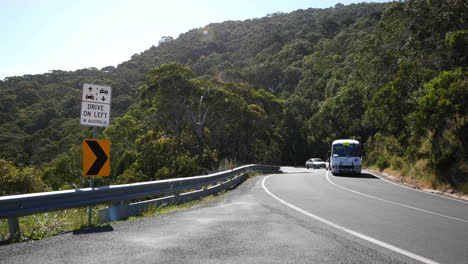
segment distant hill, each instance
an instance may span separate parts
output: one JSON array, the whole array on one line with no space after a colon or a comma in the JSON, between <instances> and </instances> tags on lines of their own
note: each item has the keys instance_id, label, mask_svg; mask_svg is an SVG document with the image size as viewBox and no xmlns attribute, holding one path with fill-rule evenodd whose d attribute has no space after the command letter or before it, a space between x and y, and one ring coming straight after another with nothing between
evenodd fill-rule
<instances>
[{"instance_id":1,"label":"distant hill","mask_svg":"<svg viewBox=\"0 0 468 264\"><path fill-rule=\"evenodd\" d=\"M197 76L225 81L246 82L276 94L293 92L301 79L303 59L314 52L314 48L321 39L330 39L350 27L356 27L360 23L368 31L377 23L385 4L360 4L332 9L315 9L299 10L288 14L278 13L262 18L243 21L229 21L221 23L210 24L203 28L195 29L180 35L176 40L165 36L158 44L139 54L133 55L131 59L115 67L110 66L99 69L93 67L74 71L52 71L46 74L9 77L0 82L1 103L2 107L0 126L0 156L27 164L40 164L51 160L90 133L88 128L79 126L80 98L82 83L94 83L113 86L112 117L121 116L137 99L135 95L136 88L143 84L148 70L164 63L175 62L186 64L192 67Z\"/></svg>"},{"instance_id":2,"label":"distant hill","mask_svg":"<svg viewBox=\"0 0 468 264\"><path fill-rule=\"evenodd\" d=\"M92 134L90 129L79 125L80 95L83 83L93 83L113 86L112 118L136 114L127 111L140 105L142 98L137 95L137 88L149 85L146 77L154 67L169 63L179 63L189 66L198 80L221 84L249 85L259 91L263 90L284 101L283 115L281 119L281 134L277 138L281 164L301 164L310 156L325 157L329 143L335 138L354 138L366 143L367 161L382 168L391 167L413 175L429 169L435 176L448 169L450 176L436 176L434 184L454 184L466 181L467 139L466 135L467 91L466 77L468 36L467 5L462 1L434 1L411 0L403 2L337 5L333 8L299 10L289 13L275 13L263 18L210 24L202 28L193 29L175 38L163 37L158 44L115 67L81 69L73 72L53 71L46 74L9 77L0 82L0 157L17 163L39 165L52 161Z\"/></svg>"}]
</instances>

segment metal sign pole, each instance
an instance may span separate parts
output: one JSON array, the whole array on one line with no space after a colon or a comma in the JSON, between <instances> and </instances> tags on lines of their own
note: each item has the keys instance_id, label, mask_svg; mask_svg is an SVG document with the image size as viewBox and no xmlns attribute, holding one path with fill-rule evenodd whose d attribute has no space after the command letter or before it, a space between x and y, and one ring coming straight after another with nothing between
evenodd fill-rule
<instances>
[{"instance_id":1,"label":"metal sign pole","mask_svg":"<svg viewBox=\"0 0 468 264\"><path fill-rule=\"evenodd\" d=\"M88 209L88 225L91 226L92 222L92 209L91 205ZM93 139L97 139L97 127L93 127ZM90 180L90 188L93 189L94 179L94 177L91 177Z\"/></svg>"}]
</instances>

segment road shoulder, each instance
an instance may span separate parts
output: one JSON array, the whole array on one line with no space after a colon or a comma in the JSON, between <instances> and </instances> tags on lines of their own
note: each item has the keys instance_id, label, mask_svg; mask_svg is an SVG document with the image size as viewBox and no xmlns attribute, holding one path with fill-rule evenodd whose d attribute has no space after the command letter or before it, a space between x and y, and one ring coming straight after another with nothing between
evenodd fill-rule
<instances>
[{"instance_id":1,"label":"road shoulder","mask_svg":"<svg viewBox=\"0 0 468 264\"><path fill-rule=\"evenodd\" d=\"M427 188L422 187L415 183L410 183L412 182L405 181L403 177L392 175L386 172L382 172L377 170L365 168L364 171L381 179L394 184L407 188L412 189L423 192L432 194L463 201L468 201L468 195L460 193L445 192L438 190Z\"/></svg>"}]
</instances>

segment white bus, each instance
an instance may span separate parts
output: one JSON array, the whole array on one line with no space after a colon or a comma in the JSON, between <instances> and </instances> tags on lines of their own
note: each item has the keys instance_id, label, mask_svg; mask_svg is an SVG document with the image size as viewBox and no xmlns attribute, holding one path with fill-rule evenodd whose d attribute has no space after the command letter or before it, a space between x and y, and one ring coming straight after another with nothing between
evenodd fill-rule
<instances>
[{"instance_id":1,"label":"white bus","mask_svg":"<svg viewBox=\"0 0 468 264\"><path fill-rule=\"evenodd\" d=\"M361 149L359 141L350 139L342 139L338 140L335 140L332 142L329 161L329 168L333 175L338 174L355 174L360 175L362 168L362 164Z\"/></svg>"}]
</instances>

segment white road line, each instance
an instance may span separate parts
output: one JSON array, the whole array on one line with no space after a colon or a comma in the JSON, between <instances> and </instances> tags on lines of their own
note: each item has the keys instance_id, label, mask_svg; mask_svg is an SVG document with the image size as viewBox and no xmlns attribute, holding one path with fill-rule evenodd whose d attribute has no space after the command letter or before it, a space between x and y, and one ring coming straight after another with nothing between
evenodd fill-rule
<instances>
[{"instance_id":1,"label":"white road line","mask_svg":"<svg viewBox=\"0 0 468 264\"><path fill-rule=\"evenodd\" d=\"M265 185L265 181L273 175L271 175L264 178L262 182L262 186L265 191L271 196L280 202L289 207L297 211L318 221L337 229L349 234L367 241L400 254L424 263L431 264L437 264L438 262L429 259L387 243L368 236L357 232L339 225L306 211L283 200L278 197L271 192Z\"/></svg>"},{"instance_id":2,"label":"white road line","mask_svg":"<svg viewBox=\"0 0 468 264\"><path fill-rule=\"evenodd\" d=\"M332 184L338 187L353 193L367 197L373 199L388 203L399 206L403 207L422 212L442 217L466 223L468 223L468 220L466 220L437 213L414 207L407 205L394 202L380 198L365 194L345 187L335 183L330 180L329 175L327 170L326 177L326 179Z\"/></svg>"},{"instance_id":3,"label":"white road line","mask_svg":"<svg viewBox=\"0 0 468 264\"><path fill-rule=\"evenodd\" d=\"M388 183L390 183L397 186L419 192L431 195L438 197L447 199L463 203L468 204L468 201L463 200L450 197L442 195L436 194L429 192L417 189L416 189L399 184L386 179L378 175L374 174L369 171L366 170L366 173L368 173Z\"/></svg>"}]
</instances>

